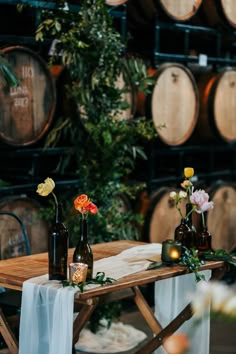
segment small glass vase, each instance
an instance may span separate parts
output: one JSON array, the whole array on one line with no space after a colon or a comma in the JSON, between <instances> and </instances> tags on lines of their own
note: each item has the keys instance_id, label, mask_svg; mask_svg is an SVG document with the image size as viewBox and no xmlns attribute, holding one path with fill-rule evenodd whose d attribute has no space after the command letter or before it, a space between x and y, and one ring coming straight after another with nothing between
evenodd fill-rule
<instances>
[{"instance_id":1,"label":"small glass vase","mask_svg":"<svg viewBox=\"0 0 236 354\"><path fill-rule=\"evenodd\" d=\"M181 223L176 227L174 235L174 239L182 244L182 246L188 247L189 242L188 241L189 234L191 231L184 218L182 218L181 221Z\"/></svg>"},{"instance_id":2,"label":"small glass vase","mask_svg":"<svg viewBox=\"0 0 236 354\"><path fill-rule=\"evenodd\" d=\"M200 256L204 251L211 251L212 249L211 245L212 237L206 226L204 228L203 226L202 232L201 230L198 234L197 242L198 240L198 250Z\"/></svg>"}]
</instances>

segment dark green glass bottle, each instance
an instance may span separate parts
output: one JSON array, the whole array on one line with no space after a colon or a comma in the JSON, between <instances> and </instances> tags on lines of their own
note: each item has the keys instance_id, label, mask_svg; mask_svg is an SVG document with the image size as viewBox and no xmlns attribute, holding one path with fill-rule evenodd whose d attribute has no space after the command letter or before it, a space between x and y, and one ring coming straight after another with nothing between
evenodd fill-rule
<instances>
[{"instance_id":1,"label":"dark green glass bottle","mask_svg":"<svg viewBox=\"0 0 236 354\"><path fill-rule=\"evenodd\" d=\"M84 263L88 265L87 278L85 279L92 279L93 273L93 255L92 250L88 242L88 230L87 219L85 218L81 218L80 223L80 234L78 242L73 255L73 262L76 263Z\"/></svg>"},{"instance_id":2,"label":"dark green glass bottle","mask_svg":"<svg viewBox=\"0 0 236 354\"><path fill-rule=\"evenodd\" d=\"M69 242L68 231L66 227L62 221L62 206L63 205L59 204L56 209L55 222L51 228L49 237L48 242L48 262L49 280L67 280L67 273L68 251L68 246Z\"/></svg>"}]
</instances>

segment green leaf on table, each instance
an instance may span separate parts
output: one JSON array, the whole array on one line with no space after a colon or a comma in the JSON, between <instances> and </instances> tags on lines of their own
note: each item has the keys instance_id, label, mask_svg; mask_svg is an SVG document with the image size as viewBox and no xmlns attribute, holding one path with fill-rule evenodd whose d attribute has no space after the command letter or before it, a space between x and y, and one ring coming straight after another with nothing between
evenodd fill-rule
<instances>
[{"instance_id":1,"label":"green leaf on table","mask_svg":"<svg viewBox=\"0 0 236 354\"><path fill-rule=\"evenodd\" d=\"M84 290L84 287L89 284L97 284L102 286L107 284L111 284L114 281L116 281L116 279L110 277L106 277L104 272L97 272L96 276L95 277L85 282L79 282L79 283L71 281L65 280L62 281L63 288L64 287L70 286L73 287L78 287L81 292L85 291Z\"/></svg>"}]
</instances>

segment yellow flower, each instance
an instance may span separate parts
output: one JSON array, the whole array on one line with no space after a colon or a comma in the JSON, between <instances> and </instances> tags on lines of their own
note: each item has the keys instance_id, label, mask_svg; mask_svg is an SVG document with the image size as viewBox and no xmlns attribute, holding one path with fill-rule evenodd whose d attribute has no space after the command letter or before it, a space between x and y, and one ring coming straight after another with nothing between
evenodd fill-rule
<instances>
[{"instance_id":1,"label":"yellow flower","mask_svg":"<svg viewBox=\"0 0 236 354\"><path fill-rule=\"evenodd\" d=\"M52 192L55 187L55 183L52 179L48 177L48 178L45 179L44 183L39 184L36 191L39 195L44 196L48 196L51 192L52 194Z\"/></svg>"},{"instance_id":2,"label":"yellow flower","mask_svg":"<svg viewBox=\"0 0 236 354\"><path fill-rule=\"evenodd\" d=\"M191 167L187 167L185 168L184 169L184 174L185 178L189 178L193 177L194 173L194 169Z\"/></svg>"}]
</instances>

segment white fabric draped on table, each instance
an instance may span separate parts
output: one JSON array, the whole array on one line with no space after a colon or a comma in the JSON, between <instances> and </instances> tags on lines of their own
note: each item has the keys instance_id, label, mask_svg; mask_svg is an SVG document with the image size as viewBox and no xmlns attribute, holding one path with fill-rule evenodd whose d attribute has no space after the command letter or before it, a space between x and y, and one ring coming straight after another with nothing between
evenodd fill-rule
<instances>
[{"instance_id":1,"label":"white fabric draped on table","mask_svg":"<svg viewBox=\"0 0 236 354\"><path fill-rule=\"evenodd\" d=\"M19 350L19 354L70 354L72 351L73 314L74 294L79 290L72 287L63 288L59 281L48 281L48 274L43 276L31 279L23 283L23 289L20 327ZM147 245L135 246L120 253L119 255L106 258L96 261L94 265L94 276L99 272L105 272L106 277L110 277L115 279L147 269L151 262L146 260L161 253L161 244L149 244Z\"/></svg>"},{"instance_id":2,"label":"white fabric draped on table","mask_svg":"<svg viewBox=\"0 0 236 354\"><path fill-rule=\"evenodd\" d=\"M162 280L155 283L155 315L163 327L167 325L179 314L189 302L189 295L194 293L196 286L196 281L193 273ZM194 326L194 316L187 321L179 328L177 332L181 332L190 336L191 347L187 354L209 354L210 322L210 318L208 315L198 326ZM211 274L211 270L205 270L200 273L204 275L206 280L209 280ZM155 351L155 354L162 354L167 353L162 346Z\"/></svg>"}]
</instances>

